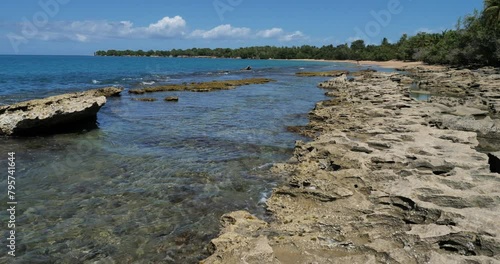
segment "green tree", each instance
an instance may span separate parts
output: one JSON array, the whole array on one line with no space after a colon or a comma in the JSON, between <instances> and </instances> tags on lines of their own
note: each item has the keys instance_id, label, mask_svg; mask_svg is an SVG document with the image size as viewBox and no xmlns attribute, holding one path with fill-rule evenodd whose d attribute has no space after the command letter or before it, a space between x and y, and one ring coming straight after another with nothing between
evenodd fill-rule
<instances>
[{"instance_id":1,"label":"green tree","mask_svg":"<svg viewBox=\"0 0 500 264\"><path fill-rule=\"evenodd\" d=\"M500 0L485 0L484 3L485 5L483 14L485 19L489 25L496 28L500 25Z\"/></svg>"}]
</instances>

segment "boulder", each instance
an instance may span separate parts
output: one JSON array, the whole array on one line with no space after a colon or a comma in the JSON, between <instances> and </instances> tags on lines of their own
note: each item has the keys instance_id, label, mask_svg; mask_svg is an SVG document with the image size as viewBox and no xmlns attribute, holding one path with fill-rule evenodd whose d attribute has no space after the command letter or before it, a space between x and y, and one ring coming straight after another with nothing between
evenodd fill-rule
<instances>
[{"instance_id":1,"label":"boulder","mask_svg":"<svg viewBox=\"0 0 500 264\"><path fill-rule=\"evenodd\" d=\"M78 131L83 129L96 127L97 113L106 102L106 97L102 95L113 95L117 94L117 90L105 89L98 89L85 92L72 93L49 97L44 99L38 99L0 107L0 135L10 135L28 136Z\"/></svg>"}]
</instances>

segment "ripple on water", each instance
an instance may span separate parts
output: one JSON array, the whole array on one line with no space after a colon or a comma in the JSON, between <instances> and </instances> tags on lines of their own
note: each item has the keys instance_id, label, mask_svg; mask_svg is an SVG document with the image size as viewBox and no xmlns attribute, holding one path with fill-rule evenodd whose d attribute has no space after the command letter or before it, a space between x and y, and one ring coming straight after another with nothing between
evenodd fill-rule
<instances>
[{"instance_id":1,"label":"ripple on water","mask_svg":"<svg viewBox=\"0 0 500 264\"><path fill-rule=\"evenodd\" d=\"M227 75L216 75L222 78L236 78L252 74L275 78L277 82L259 86L248 86L233 90L202 94L182 92L151 94L161 100L151 103L131 101L132 95L125 94L120 98L110 98L99 114L100 129L84 133L25 139L0 139L1 149L16 150L19 166L19 200L18 221L21 231L18 238L19 250L18 263L75 263L113 260L117 263L142 262L159 262L194 263L204 257L206 244L218 233L218 219L223 213L244 209L256 214L264 214L263 202L280 179L268 172L273 163L285 161L292 154L294 141L301 138L285 131L287 126L304 125L307 121L305 114L313 108L315 103L325 98L322 90L316 88L316 81L296 78L289 69L274 68L257 73L242 73L229 71ZM140 76L119 74L108 76L102 73L86 75L84 82L99 80L103 84L117 81L131 84L143 81L158 81L199 80L215 78L205 73L196 75L156 73ZM179 96L179 104L165 104L162 98L172 95ZM5 261L6 249L0 248L0 262ZM5 189L6 181L0 181L0 189ZM6 211L0 211L0 217L6 217ZM0 197L0 203L6 203L5 197Z\"/></svg>"}]
</instances>

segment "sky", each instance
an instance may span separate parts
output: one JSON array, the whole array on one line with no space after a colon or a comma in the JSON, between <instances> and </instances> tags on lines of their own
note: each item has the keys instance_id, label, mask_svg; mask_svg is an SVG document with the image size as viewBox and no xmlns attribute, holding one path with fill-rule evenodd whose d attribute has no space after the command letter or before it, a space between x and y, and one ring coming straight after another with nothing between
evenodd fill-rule
<instances>
[{"instance_id":1,"label":"sky","mask_svg":"<svg viewBox=\"0 0 500 264\"><path fill-rule=\"evenodd\" d=\"M121 49L163 50L193 48L232 48L261 45L286 46L313 45L317 46L348 43L361 38L368 44L379 44L385 36L392 42L397 42L402 34L414 35L419 32L438 32L454 28L458 18L483 7L483 0L353 0L349 1L321 0L295 1L242 0L2 0L0 4L0 54L73 55L92 55L96 50Z\"/></svg>"}]
</instances>

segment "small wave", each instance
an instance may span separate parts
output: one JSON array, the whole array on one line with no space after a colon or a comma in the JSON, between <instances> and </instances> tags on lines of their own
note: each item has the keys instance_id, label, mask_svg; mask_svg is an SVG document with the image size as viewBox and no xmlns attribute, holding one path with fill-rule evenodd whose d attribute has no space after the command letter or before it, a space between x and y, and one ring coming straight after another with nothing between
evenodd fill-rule
<instances>
[{"instance_id":1,"label":"small wave","mask_svg":"<svg viewBox=\"0 0 500 264\"><path fill-rule=\"evenodd\" d=\"M302 67L300 68L299 69L299 70L303 70L306 69Z\"/></svg>"},{"instance_id":2,"label":"small wave","mask_svg":"<svg viewBox=\"0 0 500 264\"><path fill-rule=\"evenodd\" d=\"M97 80L92 80L92 83L95 84L99 84L102 82Z\"/></svg>"},{"instance_id":3,"label":"small wave","mask_svg":"<svg viewBox=\"0 0 500 264\"><path fill-rule=\"evenodd\" d=\"M275 163L268 163L264 164L253 169L256 170L260 170L267 169L271 168L274 164Z\"/></svg>"},{"instance_id":4,"label":"small wave","mask_svg":"<svg viewBox=\"0 0 500 264\"><path fill-rule=\"evenodd\" d=\"M151 85L155 84L155 81L148 82L144 81L140 83L143 85Z\"/></svg>"},{"instance_id":5,"label":"small wave","mask_svg":"<svg viewBox=\"0 0 500 264\"><path fill-rule=\"evenodd\" d=\"M263 205L266 204L267 201L269 196L269 192L264 192L262 193L261 194L261 198L260 198L258 203L259 205Z\"/></svg>"}]
</instances>

